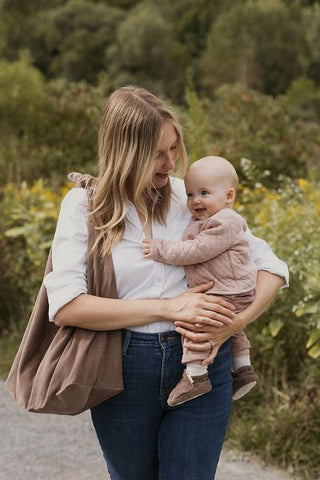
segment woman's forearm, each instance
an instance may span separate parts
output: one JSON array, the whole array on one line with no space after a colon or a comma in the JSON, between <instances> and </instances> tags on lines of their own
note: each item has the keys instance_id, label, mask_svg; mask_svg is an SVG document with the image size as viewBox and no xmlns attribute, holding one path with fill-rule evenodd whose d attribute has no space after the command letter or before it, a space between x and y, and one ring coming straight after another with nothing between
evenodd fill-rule
<instances>
[{"instance_id":1,"label":"woman's forearm","mask_svg":"<svg viewBox=\"0 0 320 480\"><path fill-rule=\"evenodd\" d=\"M168 299L164 298L156 299L115 299L103 298L85 294L80 295L61 308L55 316L55 323L59 326L69 325L92 330L110 330L136 327L155 322L167 320L174 322L183 319L194 323L200 320L205 315L212 319L213 324L220 325L231 322L234 316L231 304L220 298L215 300L202 293L212 286L211 282L191 289L175 297Z\"/></svg>"},{"instance_id":2,"label":"woman's forearm","mask_svg":"<svg viewBox=\"0 0 320 480\"><path fill-rule=\"evenodd\" d=\"M148 323L164 320L166 311L165 306L165 299L132 299L124 300L104 298L86 294L82 294L74 299L59 310L55 317L55 323L59 326L69 325L92 330L112 330L144 325Z\"/></svg>"}]
</instances>

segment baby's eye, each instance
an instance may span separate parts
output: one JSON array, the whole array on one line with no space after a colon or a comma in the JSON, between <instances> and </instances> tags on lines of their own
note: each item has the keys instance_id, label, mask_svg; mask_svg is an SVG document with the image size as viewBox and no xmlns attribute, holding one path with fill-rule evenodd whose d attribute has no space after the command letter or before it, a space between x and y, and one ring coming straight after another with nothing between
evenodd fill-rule
<instances>
[{"instance_id":1,"label":"baby's eye","mask_svg":"<svg viewBox=\"0 0 320 480\"><path fill-rule=\"evenodd\" d=\"M201 195L204 196L208 195L208 192L207 191L203 191L202 190Z\"/></svg>"},{"instance_id":2,"label":"baby's eye","mask_svg":"<svg viewBox=\"0 0 320 480\"><path fill-rule=\"evenodd\" d=\"M192 193L188 192L186 193L187 197L187 198L191 198L192 197Z\"/></svg>"}]
</instances>

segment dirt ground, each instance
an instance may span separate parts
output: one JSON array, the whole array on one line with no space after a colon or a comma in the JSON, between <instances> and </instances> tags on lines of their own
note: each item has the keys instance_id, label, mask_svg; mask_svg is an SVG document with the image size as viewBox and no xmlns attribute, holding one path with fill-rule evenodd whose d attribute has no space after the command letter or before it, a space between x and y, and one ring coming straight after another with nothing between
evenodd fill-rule
<instances>
[{"instance_id":1,"label":"dirt ground","mask_svg":"<svg viewBox=\"0 0 320 480\"><path fill-rule=\"evenodd\" d=\"M73 417L25 413L21 407L16 404L3 387L3 382L0 383L0 480L108 480L103 459L91 423L89 412ZM271 467L265 466L247 456L239 456L227 451L222 455L215 480L288 480L293 478L286 473Z\"/></svg>"}]
</instances>

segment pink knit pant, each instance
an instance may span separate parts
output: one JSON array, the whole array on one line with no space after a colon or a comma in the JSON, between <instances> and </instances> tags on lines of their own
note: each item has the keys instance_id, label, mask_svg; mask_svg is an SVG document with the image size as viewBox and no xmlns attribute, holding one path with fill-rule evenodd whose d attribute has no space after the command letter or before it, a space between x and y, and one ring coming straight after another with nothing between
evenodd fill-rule
<instances>
[{"instance_id":1,"label":"pink knit pant","mask_svg":"<svg viewBox=\"0 0 320 480\"><path fill-rule=\"evenodd\" d=\"M255 290L253 290L244 294L234 295L214 295L216 296L220 296L227 301L233 304L235 308L235 313L238 313L245 309L255 298ZM204 360L208 357L210 353L210 349L205 350L200 352L194 351L189 348L193 343L193 342L185 338L182 338L183 352L182 363L184 364L192 362ZM250 349L250 343L244 331L234 335L230 338L231 342L231 349L233 354L245 349ZM205 342L206 345L209 342Z\"/></svg>"}]
</instances>

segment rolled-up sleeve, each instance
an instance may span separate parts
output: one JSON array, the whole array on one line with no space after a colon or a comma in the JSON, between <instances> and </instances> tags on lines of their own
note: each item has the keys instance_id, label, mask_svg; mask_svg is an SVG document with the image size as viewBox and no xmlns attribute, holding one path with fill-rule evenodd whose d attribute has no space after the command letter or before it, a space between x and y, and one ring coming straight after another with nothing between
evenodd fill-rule
<instances>
[{"instance_id":1,"label":"rolled-up sleeve","mask_svg":"<svg viewBox=\"0 0 320 480\"><path fill-rule=\"evenodd\" d=\"M269 272L280 276L284 278L284 283L281 288L288 287L289 285L289 272L287 264L283 261L278 258L272 251L268 243L263 240L255 236L247 229L247 235L253 260L257 266L257 270L264 270Z\"/></svg>"},{"instance_id":2,"label":"rolled-up sleeve","mask_svg":"<svg viewBox=\"0 0 320 480\"><path fill-rule=\"evenodd\" d=\"M52 245L52 255L53 271L45 276L44 283L47 290L49 305L49 320L54 322L54 318L59 309L81 294L87 293L87 282L86 277L87 263L86 259L87 255L87 197L85 189L79 188L75 188L68 192L62 202L56 230Z\"/></svg>"}]
</instances>

